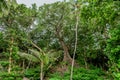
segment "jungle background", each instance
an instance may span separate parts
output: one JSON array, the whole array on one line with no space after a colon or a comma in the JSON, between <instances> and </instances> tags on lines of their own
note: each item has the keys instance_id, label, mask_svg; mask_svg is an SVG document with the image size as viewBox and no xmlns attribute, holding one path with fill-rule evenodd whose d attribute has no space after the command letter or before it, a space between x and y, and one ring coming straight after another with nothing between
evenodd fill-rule
<instances>
[{"instance_id":1,"label":"jungle background","mask_svg":"<svg viewBox=\"0 0 120 80\"><path fill-rule=\"evenodd\" d=\"M42 6L36 6L36 4L32 4L32 7L27 7L26 5L17 3L16 0L0 0L0 80L120 80L120 0L72 0L60 2L56 2L51 4L45 4Z\"/></svg>"}]
</instances>

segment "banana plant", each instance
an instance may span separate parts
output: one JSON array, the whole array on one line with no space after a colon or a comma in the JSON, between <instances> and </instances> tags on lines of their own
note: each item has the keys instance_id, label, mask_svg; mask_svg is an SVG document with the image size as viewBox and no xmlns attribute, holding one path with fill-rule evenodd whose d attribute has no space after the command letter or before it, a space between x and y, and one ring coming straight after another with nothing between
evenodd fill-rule
<instances>
[{"instance_id":1,"label":"banana plant","mask_svg":"<svg viewBox=\"0 0 120 80\"><path fill-rule=\"evenodd\" d=\"M30 61L37 62L41 63L40 64L40 72L41 70L40 75L40 80L43 80L44 76L44 67L45 69L46 65L48 70L54 61L55 61L60 57L61 51L57 51L56 53L56 51L52 50L46 52L45 50L46 53L43 54L43 52L35 50L36 49L29 49L30 53L20 52L18 52L18 55L20 55L20 57L24 58ZM57 53L57 56L56 54Z\"/></svg>"}]
</instances>

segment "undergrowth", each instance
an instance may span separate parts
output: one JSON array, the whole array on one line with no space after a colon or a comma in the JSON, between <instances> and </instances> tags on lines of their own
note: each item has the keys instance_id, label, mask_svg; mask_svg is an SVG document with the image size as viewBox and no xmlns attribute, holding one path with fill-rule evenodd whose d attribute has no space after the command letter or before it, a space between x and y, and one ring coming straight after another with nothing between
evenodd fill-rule
<instances>
[{"instance_id":1,"label":"undergrowth","mask_svg":"<svg viewBox=\"0 0 120 80\"><path fill-rule=\"evenodd\" d=\"M103 71L102 70L97 68L95 69L91 69L79 68L75 68L73 74L73 80L111 80L111 78L112 77L108 76L108 74ZM69 80L70 78L70 71L65 73L63 74L65 75L60 76L62 75L58 72L54 72L56 73L50 75L49 80Z\"/></svg>"}]
</instances>

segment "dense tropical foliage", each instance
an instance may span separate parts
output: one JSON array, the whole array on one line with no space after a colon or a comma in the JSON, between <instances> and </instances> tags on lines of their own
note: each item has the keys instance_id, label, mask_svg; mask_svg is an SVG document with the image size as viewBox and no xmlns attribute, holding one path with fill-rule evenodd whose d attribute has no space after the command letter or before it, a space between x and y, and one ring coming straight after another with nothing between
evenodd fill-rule
<instances>
[{"instance_id":1,"label":"dense tropical foliage","mask_svg":"<svg viewBox=\"0 0 120 80\"><path fill-rule=\"evenodd\" d=\"M56 2L51 4L47 4L38 7L35 3L30 7L26 7L26 5L17 3L16 0L1 0L0 3L0 80L70 80L119 80L120 78L120 20L120 1L106 0L72 0L60 2Z\"/></svg>"}]
</instances>

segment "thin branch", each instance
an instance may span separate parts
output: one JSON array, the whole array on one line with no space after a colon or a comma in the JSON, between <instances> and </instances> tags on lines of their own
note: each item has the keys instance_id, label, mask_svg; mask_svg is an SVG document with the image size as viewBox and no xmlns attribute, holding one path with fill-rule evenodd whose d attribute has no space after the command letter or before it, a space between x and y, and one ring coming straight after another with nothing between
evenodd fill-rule
<instances>
[{"instance_id":1,"label":"thin branch","mask_svg":"<svg viewBox=\"0 0 120 80\"><path fill-rule=\"evenodd\" d=\"M30 41L32 45L38 49L38 50L42 52L43 55L45 55L44 51L34 43L35 42Z\"/></svg>"},{"instance_id":2,"label":"thin branch","mask_svg":"<svg viewBox=\"0 0 120 80\"><path fill-rule=\"evenodd\" d=\"M71 75L70 75L70 80L72 80L73 77L73 69L74 69L75 55L76 54L76 49L77 49L77 37L78 37L78 21L79 21L79 16L77 15L77 13L76 13L76 25L75 25L75 48L74 47L73 60L72 60L72 66L71 66ZM75 10L77 10L77 7L75 6ZM76 11L75 11L76 12Z\"/></svg>"}]
</instances>

